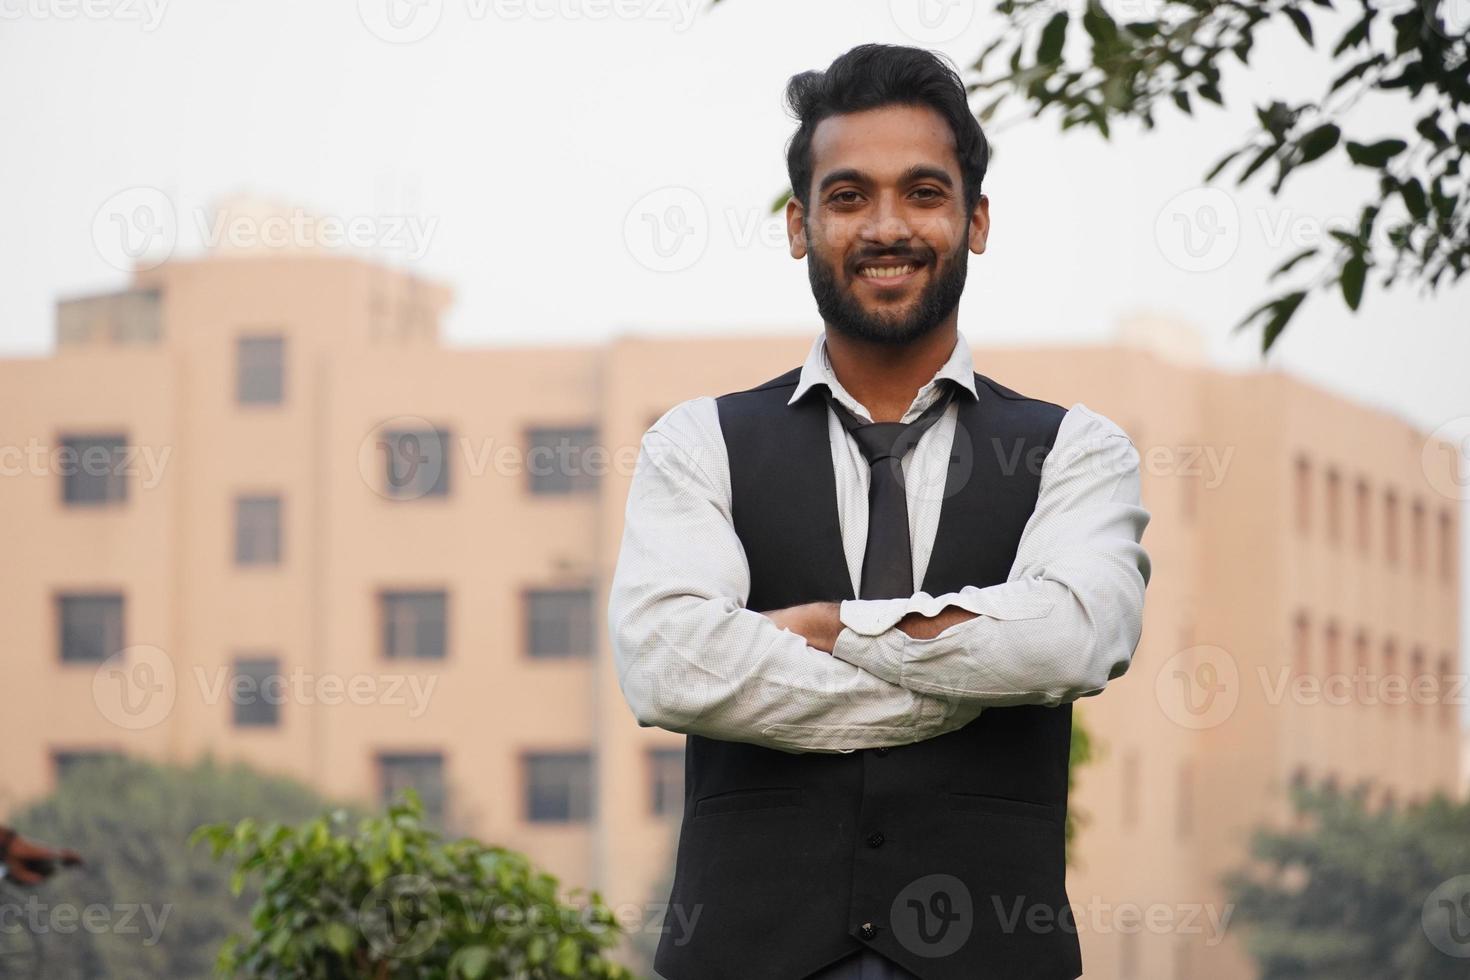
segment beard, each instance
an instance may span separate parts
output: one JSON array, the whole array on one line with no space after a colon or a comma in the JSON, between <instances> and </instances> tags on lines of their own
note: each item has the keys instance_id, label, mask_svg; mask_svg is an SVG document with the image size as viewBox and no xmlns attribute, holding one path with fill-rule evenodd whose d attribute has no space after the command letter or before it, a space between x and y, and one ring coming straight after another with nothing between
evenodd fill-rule
<instances>
[{"instance_id":1,"label":"beard","mask_svg":"<svg viewBox=\"0 0 1470 980\"><path fill-rule=\"evenodd\" d=\"M936 263L934 251L910 249L887 253L921 260L928 271L928 278L917 298L908 300L905 312L873 312L864 306L853 287L844 285L834 267L813 246L808 255L808 275L818 310L825 323L850 339L896 346L906 345L926 335L942 323L955 309L962 295L967 276L968 242L962 237L959 247L941 263Z\"/></svg>"}]
</instances>

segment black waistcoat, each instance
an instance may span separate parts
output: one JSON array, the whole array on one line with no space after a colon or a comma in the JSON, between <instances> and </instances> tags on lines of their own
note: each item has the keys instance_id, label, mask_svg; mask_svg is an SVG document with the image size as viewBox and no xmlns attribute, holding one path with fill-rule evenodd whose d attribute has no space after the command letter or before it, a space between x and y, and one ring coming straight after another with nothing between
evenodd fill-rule
<instances>
[{"instance_id":1,"label":"black waistcoat","mask_svg":"<svg viewBox=\"0 0 1470 980\"><path fill-rule=\"evenodd\" d=\"M797 980L866 944L926 980L1014 978L1071 980L1081 974L1080 949L1064 886L1064 840L1071 706L990 707L958 731L907 745L842 753L799 753L693 735L686 741L686 789L673 888L654 967L669 980ZM806 602L854 598L840 533L825 400L817 390L787 406L800 372L796 368L756 387L716 398L730 466L733 520L751 567L750 610L764 611ZM921 588L932 595L1006 582L1037 493L1042 461L1054 442L1065 408L1021 395L976 373L978 401L960 392L958 422L933 553Z\"/></svg>"}]
</instances>

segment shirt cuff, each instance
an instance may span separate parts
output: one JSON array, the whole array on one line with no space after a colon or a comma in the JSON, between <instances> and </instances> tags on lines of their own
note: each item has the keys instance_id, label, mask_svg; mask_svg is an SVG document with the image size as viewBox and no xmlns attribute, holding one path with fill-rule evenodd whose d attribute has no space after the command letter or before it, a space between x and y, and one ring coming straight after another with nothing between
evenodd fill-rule
<instances>
[{"instance_id":1,"label":"shirt cuff","mask_svg":"<svg viewBox=\"0 0 1470 980\"><path fill-rule=\"evenodd\" d=\"M887 599L843 600L839 607L839 621L854 632L866 637L878 636L888 631L910 611L911 596Z\"/></svg>"},{"instance_id":2,"label":"shirt cuff","mask_svg":"<svg viewBox=\"0 0 1470 980\"><path fill-rule=\"evenodd\" d=\"M904 647L907 636L901 631L882 632L878 635L865 635L845 625L835 640L832 655L865 671L891 684L900 685Z\"/></svg>"}]
</instances>

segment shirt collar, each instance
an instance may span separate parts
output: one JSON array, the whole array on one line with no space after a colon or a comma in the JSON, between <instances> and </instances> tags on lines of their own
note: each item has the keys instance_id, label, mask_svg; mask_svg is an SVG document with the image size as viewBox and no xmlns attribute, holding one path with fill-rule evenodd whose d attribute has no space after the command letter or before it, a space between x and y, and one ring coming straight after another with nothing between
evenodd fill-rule
<instances>
[{"instance_id":1,"label":"shirt collar","mask_svg":"<svg viewBox=\"0 0 1470 980\"><path fill-rule=\"evenodd\" d=\"M796 403L815 385L826 384L841 401L856 403L846 391L832 371L826 350L826 334L824 330L815 336L801 369L796 387L788 401L788 405ZM916 395L915 404L928 401L929 389L942 378L949 378L973 398L978 398L975 382L972 355L964 335L957 332L955 345L950 355L931 380Z\"/></svg>"}]
</instances>

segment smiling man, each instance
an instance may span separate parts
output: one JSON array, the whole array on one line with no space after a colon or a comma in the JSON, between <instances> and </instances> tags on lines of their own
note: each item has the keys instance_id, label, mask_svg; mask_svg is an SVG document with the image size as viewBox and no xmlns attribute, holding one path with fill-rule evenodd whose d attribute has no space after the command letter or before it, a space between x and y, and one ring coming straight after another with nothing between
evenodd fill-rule
<instances>
[{"instance_id":1,"label":"smiling man","mask_svg":"<svg viewBox=\"0 0 1470 980\"><path fill-rule=\"evenodd\" d=\"M654 966L668 980L876 980L880 978L1076 978L1083 971L1065 886L1064 837L1072 700L1097 693L1127 669L1140 637L1150 562L1140 540L1151 515L1141 506L1138 452L1120 427L1078 401L1069 408L1023 395L976 371L956 321L970 253L984 254L990 221L982 185L989 148L954 68L922 49L866 44L790 81L786 98L800 125L788 145L790 254L805 261L823 328L802 365L745 390L690 399L669 410L644 434L607 613L622 690L639 723L686 734L686 795L668 921L693 925L664 931Z\"/></svg>"}]
</instances>

